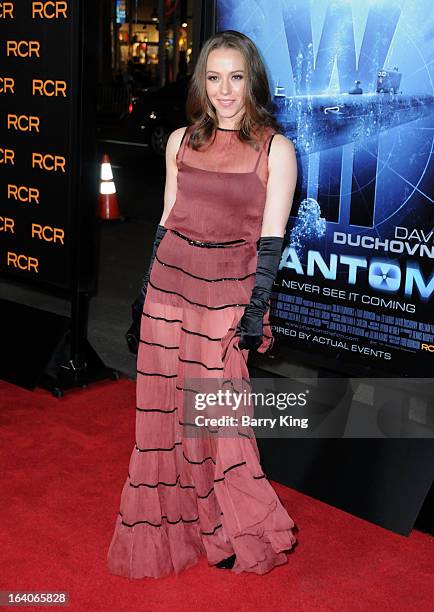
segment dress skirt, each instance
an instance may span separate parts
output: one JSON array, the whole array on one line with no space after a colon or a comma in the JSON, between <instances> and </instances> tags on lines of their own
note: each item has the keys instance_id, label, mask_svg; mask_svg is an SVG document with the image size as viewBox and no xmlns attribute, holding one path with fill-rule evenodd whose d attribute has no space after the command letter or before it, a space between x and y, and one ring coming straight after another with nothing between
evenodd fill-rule
<instances>
[{"instance_id":1,"label":"dress skirt","mask_svg":"<svg viewBox=\"0 0 434 612\"><path fill-rule=\"evenodd\" d=\"M257 259L256 243L246 242L211 248L193 244L174 231L168 229L158 248L152 269L143 310L140 342L137 359L136 414L136 438L129 465L129 472L121 493L120 508L108 554L108 568L111 573L131 578L158 577L180 572L196 564L203 554L211 566L235 553L236 561L232 571L236 573L244 571L262 574L288 561L286 553L295 545L294 524L262 470L255 438L246 436L186 437L184 418L184 381L191 379L248 379L247 359L249 350L239 350L235 327L249 301L254 284ZM260 352L267 350L273 341L267 313L264 317L264 337Z\"/></svg>"}]
</instances>

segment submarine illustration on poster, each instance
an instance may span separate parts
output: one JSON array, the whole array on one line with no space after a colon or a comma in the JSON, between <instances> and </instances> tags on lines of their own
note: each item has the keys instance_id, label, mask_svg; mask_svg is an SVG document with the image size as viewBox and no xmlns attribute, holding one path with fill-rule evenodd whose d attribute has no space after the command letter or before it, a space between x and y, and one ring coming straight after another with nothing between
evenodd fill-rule
<instances>
[{"instance_id":1,"label":"submarine illustration on poster","mask_svg":"<svg viewBox=\"0 0 434 612\"><path fill-rule=\"evenodd\" d=\"M434 112L434 96L430 94L402 94L399 90L402 75L395 66L392 70L382 69L377 72L376 92L363 93L360 81L356 81L348 93L286 96L284 87L277 84L273 98L276 118L281 124L287 136L293 141L302 156L370 138L393 128L430 115Z\"/></svg>"}]
</instances>

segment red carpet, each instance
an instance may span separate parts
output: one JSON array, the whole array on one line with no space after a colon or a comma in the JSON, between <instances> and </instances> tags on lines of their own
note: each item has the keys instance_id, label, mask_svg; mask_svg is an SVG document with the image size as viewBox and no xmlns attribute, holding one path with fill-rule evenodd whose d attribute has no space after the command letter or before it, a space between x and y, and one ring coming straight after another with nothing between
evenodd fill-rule
<instances>
[{"instance_id":1,"label":"red carpet","mask_svg":"<svg viewBox=\"0 0 434 612\"><path fill-rule=\"evenodd\" d=\"M299 528L298 545L286 564L263 576L239 575L209 567L205 559L177 577L133 581L107 574L106 557L134 439L135 387L131 380L94 384L89 389L70 391L60 401L40 389L32 393L0 381L1 481L0 590L69 591L71 604L68 609L96 611L144 610L148 611L215 610L403 610L434 610L433 559L433 538L415 530L407 539L280 485L275 485L278 494Z\"/></svg>"}]
</instances>

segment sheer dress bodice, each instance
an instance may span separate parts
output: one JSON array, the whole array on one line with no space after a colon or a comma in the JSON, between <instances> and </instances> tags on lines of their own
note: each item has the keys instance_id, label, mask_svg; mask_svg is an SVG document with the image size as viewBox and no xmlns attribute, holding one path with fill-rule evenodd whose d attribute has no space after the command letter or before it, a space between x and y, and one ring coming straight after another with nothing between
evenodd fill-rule
<instances>
[{"instance_id":1,"label":"sheer dress bodice","mask_svg":"<svg viewBox=\"0 0 434 612\"><path fill-rule=\"evenodd\" d=\"M185 132L177 156L177 193L175 202L164 224L166 228L176 230L196 240L220 242L219 241L243 240L256 243L260 236L265 203L268 173L268 147L275 130L267 126L262 134L258 150L239 140L237 131L220 128L216 130L214 139L196 151L189 147L190 127Z\"/></svg>"}]
</instances>

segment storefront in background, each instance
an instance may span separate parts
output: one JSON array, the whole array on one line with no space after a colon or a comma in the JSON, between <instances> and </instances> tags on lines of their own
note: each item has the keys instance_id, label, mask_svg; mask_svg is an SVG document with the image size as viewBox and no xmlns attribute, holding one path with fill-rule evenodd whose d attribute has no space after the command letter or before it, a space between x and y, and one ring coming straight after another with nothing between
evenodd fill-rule
<instances>
[{"instance_id":1,"label":"storefront in background","mask_svg":"<svg viewBox=\"0 0 434 612\"><path fill-rule=\"evenodd\" d=\"M188 66L191 59L192 49L192 19L193 9L191 0L116 0L115 12L116 26L113 32L114 40L113 68L115 73L131 70L143 74L144 79L152 82L158 81L159 75L160 39L160 31L164 33L164 44L160 50L164 50L165 81L174 81L178 75L189 72ZM159 22L163 19L163 25Z\"/></svg>"}]
</instances>

